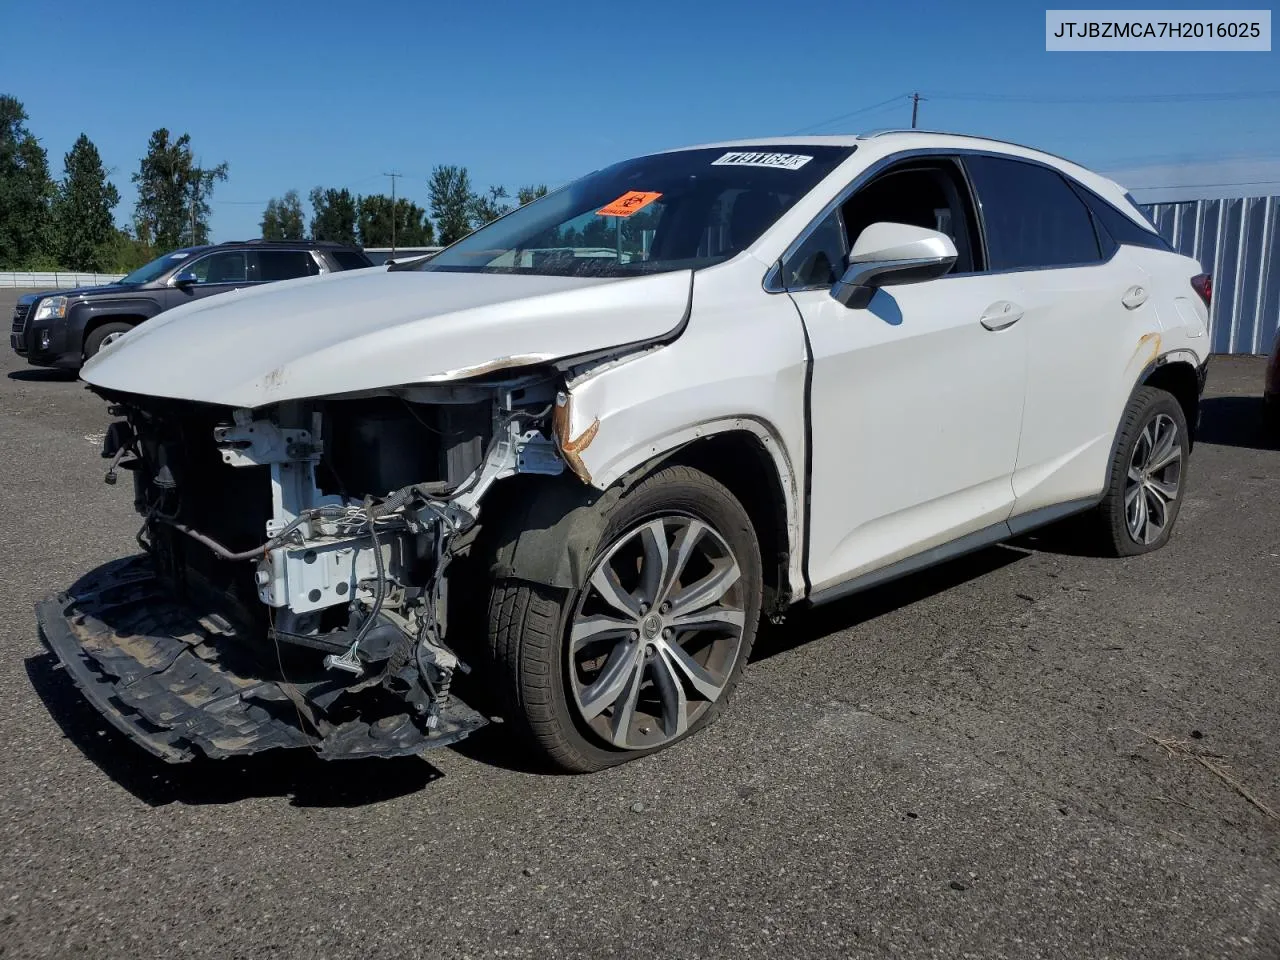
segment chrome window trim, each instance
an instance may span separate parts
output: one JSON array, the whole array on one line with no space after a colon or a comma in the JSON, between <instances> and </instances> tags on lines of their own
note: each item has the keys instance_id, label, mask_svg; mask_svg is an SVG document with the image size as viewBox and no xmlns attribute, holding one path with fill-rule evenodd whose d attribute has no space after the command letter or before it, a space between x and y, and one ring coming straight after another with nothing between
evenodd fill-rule
<instances>
[{"instance_id":1,"label":"chrome window trim","mask_svg":"<svg viewBox=\"0 0 1280 960\"><path fill-rule=\"evenodd\" d=\"M951 157L959 160L963 177L974 207L984 264L987 260L986 227L981 198L971 182L964 157L982 157L1020 162L1050 170L1064 179L1069 189L1078 181L1052 163L997 151L974 148L929 147L906 150L891 154L874 161L835 195L788 246L780 257L763 276L762 285L765 292L774 294L819 289L829 289L829 285L812 285L788 289L781 281L781 265L796 252L832 211L842 206L855 192L888 167L905 160L923 157ZM1053 264L949 274L936 280L977 275L1002 275L1035 271L1087 267L1110 263L1122 245L1117 244L1109 256L1092 262ZM1092 221L1092 214L1081 200Z\"/></svg>"}]
</instances>

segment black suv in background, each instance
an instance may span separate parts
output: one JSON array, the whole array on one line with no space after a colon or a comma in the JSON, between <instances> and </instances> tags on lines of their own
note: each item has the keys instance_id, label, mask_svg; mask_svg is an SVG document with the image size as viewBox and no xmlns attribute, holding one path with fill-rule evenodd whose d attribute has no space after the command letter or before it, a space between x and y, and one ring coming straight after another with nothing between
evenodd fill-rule
<instances>
[{"instance_id":1,"label":"black suv in background","mask_svg":"<svg viewBox=\"0 0 1280 960\"><path fill-rule=\"evenodd\" d=\"M159 258L109 285L31 294L20 297L12 317L11 344L15 352L35 365L76 370L107 343L153 316L194 300L257 284L373 266L369 258L356 248L320 241L270 241L254 240L180 249Z\"/></svg>"}]
</instances>

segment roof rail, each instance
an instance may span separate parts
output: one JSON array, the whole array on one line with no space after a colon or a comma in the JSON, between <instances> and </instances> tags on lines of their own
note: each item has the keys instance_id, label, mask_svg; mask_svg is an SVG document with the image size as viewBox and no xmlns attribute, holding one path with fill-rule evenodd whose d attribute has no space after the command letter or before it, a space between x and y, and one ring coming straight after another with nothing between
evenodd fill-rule
<instances>
[{"instance_id":1,"label":"roof rail","mask_svg":"<svg viewBox=\"0 0 1280 960\"><path fill-rule=\"evenodd\" d=\"M917 128L881 128L857 135L858 139L872 139L880 136L892 134L928 134L932 135L965 137L1029 150L1078 166L1078 161L1052 153L1041 148L1013 141L975 134L938 130L929 130Z\"/></svg>"},{"instance_id":2,"label":"roof rail","mask_svg":"<svg viewBox=\"0 0 1280 960\"><path fill-rule=\"evenodd\" d=\"M298 246L332 248L342 248L353 246L338 241L316 240L301 238L290 240L271 240L259 238L244 240L231 240L219 242L218 246L229 245L271 245Z\"/></svg>"}]
</instances>

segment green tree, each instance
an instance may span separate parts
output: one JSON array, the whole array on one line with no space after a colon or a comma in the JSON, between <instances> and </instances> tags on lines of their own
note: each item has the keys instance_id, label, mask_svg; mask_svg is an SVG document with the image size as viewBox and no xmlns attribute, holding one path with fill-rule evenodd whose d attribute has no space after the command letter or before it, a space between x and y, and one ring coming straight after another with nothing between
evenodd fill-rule
<instances>
[{"instance_id":1,"label":"green tree","mask_svg":"<svg viewBox=\"0 0 1280 960\"><path fill-rule=\"evenodd\" d=\"M83 132L64 158L64 177L57 189L54 204L55 247L60 265L77 270L105 271L116 231L112 212L120 199L118 190L108 179L98 149Z\"/></svg>"},{"instance_id":2,"label":"green tree","mask_svg":"<svg viewBox=\"0 0 1280 960\"><path fill-rule=\"evenodd\" d=\"M530 185L522 187L518 190L517 197L518 204L521 206L528 204L534 200L544 196L548 193L548 187L544 184Z\"/></svg>"},{"instance_id":3,"label":"green tree","mask_svg":"<svg viewBox=\"0 0 1280 960\"><path fill-rule=\"evenodd\" d=\"M511 210L511 205L507 203L508 195L505 188L501 186L490 186L486 194L474 195L472 199L471 210L472 223L476 229L499 218Z\"/></svg>"},{"instance_id":4,"label":"green tree","mask_svg":"<svg viewBox=\"0 0 1280 960\"><path fill-rule=\"evenodd\" d=\"M358 233L362 247L393 247L407 247L431 245L433 237L432 224L426 218L426 211L403 197L397 198L394 205L394 235L392 230L393 218L391 197L381 194L361 196L357 202Z\"/></svg>"},{"instance_id":5,"label":"green tree","mask_svg":"<svg viewBox=\"0 0 1280 960\"><path fill-rule=\"evenodd\" d=\"M449 245L471 232L471 218L474 200L468 172L465 167L451 166L438 166L433 169L429 185L430 205L440 243L444 245Z\"/></svg>"},{"instance_id":6,"label":"green tree","mask_svg":"<svg viewBox=\"0 0 1280 960\"><path fill-rule=\"evenodd\" d=\"M305 222L300 198L297 190L288 190L281 199L273 198L268 201L261 223L262 237L268 240L294 240L303 239L305 235Z\"/></svg>"},{"instance_id":7,"label":"green tree","mask_svg":"<svg viewBox=\"0 0 1280 960\"><path fill-rule=\"evenodd\" d=\"M132 180L139 190L134 216L138 237L161 252L184 246L208 243L210 211L209 200L217 182L228 179L228 165L224 163L208 169L196 165L190 146L190 135L185 133L173 141L167 128L159 128L152 133L146 154Z\"/></svg>"},{"instance_id":8,"label":"green tree","mask_svg":"<svg viewBox=\"0 0 1280 960\"><path fill-rule=\"evenodd\" d=\"M54 252L52 246L51 203L55 188L49 176L47 153L26 126L27 115L21 101L3 94L0 98L0 267L19 268L32 266L48 260Z\"/></svg>"},{"instance_id":9,"label":"green tree","mask_svg":"<svg viewBox=\"0 0 1280 960\"><path fill-rule=\"evenodd\" d=\"M126 230L113 229L112 234L99 249L102 272L113 272L128 273L153 259L150 248Z\"/></svg>"},{"instance_id":10,"label":"green tree","mask_svg":"<svg viewBox=\"0 0 1280 960\"><path fill-rule=\"evenodd\" d=\"M338 189L315 187L309 197L313 211L311 223L311 237L316 240L334 241L352 245L357 245L357 201L347 188Z\"/></svg>"}]
</instances>

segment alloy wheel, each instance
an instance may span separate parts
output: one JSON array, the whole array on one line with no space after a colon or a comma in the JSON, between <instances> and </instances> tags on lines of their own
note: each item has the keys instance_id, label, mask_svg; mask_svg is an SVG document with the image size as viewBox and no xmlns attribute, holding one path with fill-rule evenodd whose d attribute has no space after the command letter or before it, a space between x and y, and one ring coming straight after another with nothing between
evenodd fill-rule
<instances>
[{"instance_id":1,"label":"alloy wheel","mask_svg":"<svg viewBox=\"0 0 1280 960\"><path fill-rule=\"evenodd\" d=\"M1129 534L1135 542L1146 545L1157 540L1169 524L1171 508L1179 495L1182 460L1182 449L1177 425L1171 417L1162 413L1150 420L1140 434L1132 452L1126 478L1124 497L1125 518Z\"/></svg>"},{"instance_id":2,"label":"alloy wheel","mask_svg":"<svg viewBox=\"0 0 1280 960\"><path fill-rule=\"evenodd\" d=\"M745 626L745 590L741 568L726 540L708 524L690 516L670 514L647 520L620 536L595 564L572 615L566 645L572 702L583 722L599 737L619 750L636 750L656 748L684 734L723 695L737 663Z\"/></svg>"}]
</instances>

